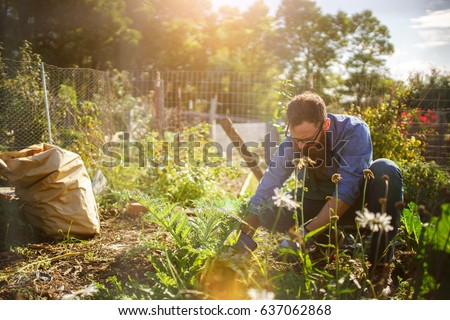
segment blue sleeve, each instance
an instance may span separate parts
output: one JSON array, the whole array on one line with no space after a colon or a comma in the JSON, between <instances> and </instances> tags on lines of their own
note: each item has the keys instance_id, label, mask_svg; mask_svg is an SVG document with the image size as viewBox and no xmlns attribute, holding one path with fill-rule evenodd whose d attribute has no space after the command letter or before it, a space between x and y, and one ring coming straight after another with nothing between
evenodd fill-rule
<instances>
[{"instance_id":1,"label":"blue sleeve","mask_svg":"<svg viewBox=\"0 0 450 320\"><path fill-rule=\"evenodd\" d=\"M294 169L292 162L294 154L291 142L284 140L280 145L273 159L266 170L259 184L255 194L250 200L250 203L256 206L260 204L262 200L270 199L274 194L274 189L282 186L292 173Z\"/></svg>"},{"instance_id":2,"label":"blue sleeve","mask_svg":"<svg viewBox=\"0 0 450 320\"><path fill-rule=\"evenodd\" d=\"M337 172L341 175L342 179L339 183L338 192L338 198L350 206L354 204L360 193L360 187L363 180L363 170L368 168L372 160L372 143L368 126L363 121L357 125L344 136L340 139L348 141L338 152L341 158L340 164L338 167ZM336 196L335 192L332 196Z\"/></svg>"}]
</instances>

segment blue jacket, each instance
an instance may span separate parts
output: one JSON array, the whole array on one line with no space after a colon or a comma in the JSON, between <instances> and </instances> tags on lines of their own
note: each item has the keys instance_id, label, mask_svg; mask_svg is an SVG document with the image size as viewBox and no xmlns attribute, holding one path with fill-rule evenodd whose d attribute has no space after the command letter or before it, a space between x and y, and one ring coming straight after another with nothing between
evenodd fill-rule
<instances>
[{"instance_id":1,"label":"blue jacket","mask_svg":"<svg viewBox=\"0 0 450 320\"><path fill-rule=\"evenodd\" d=\"M335 115L330 113L326 116L330 119L330 128L326 131L325 160L325 169L307 169L305 185L306 187L304 195L306 199L323 200L328 196L335 196L335 185L331 180L331 176L335 173L339 173L342 178L338 186L338 198L350 206L354 204L359 195L363 178L363 170L369 167L372 161L372 142L368 125L358 117L340 114ZM302 155L300 152L294 150L292 141L286 138L280 144L261 181L254 196L250 199L250 203L257 206L264 200L271 200L275 188L281 187L294 171L293 159ZM299 180L303 179L303 168L298 173Z\"/></svg>"}]
</instances>

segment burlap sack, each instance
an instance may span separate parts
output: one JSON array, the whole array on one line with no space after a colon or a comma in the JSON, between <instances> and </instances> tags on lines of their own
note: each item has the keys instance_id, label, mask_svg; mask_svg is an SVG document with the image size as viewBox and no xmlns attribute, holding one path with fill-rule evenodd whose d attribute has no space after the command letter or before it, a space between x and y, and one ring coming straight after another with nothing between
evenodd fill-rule
<instances>
[{"instance_id":1,"label":"burlap sack","mask_svg":"<svg viewBox=\"0 0 450 320\"><path fill-rule=\"evenodd\" d=\"M30 224L41 230L44 235L54 237L72 236L77 237L91 237L99 233L100 225L97 206L92 189L91 182L83 162L79 155L52 145L41 144L16 152L9 152L0 154L0 172L15 188L16 194L24 203L24 213Z\"/></svg>"}]
</instances>

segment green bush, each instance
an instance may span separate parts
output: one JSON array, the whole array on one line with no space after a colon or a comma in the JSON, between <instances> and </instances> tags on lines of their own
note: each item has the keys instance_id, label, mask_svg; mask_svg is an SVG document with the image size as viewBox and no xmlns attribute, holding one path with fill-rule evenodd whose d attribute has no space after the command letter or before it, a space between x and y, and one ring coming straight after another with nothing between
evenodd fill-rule
<instances>
[{"instance_id":1,"label":"green bush","mask_svg":"<svg viewBox=\"0 0 450 320\"><path fill-rule=\"evenodd\" d=\"M416 273L415 293L413 298L418 299L450 299L450 283L448 280L450 276L450 245L449 240L450 218L450 202L442 205L441 209L442 213L439 217L432 217L421 236L421 241L418 253L418 269Z\"/></svg>"},{"instance_id":2,"label":"green bush","mask_svg":"<svg viewBox=\"0 0 450 320\"><path fill-rule=\"evenodd\" d=\"M444 199L446 193L450 188L450 176L448 172L441 169L434 161L428 162L417 160L404 163L401 166L403 177L405 203L414 202L420 205L424 205L429 211L435 211L439 209L441 203Z\"/></svg>"},{"instance_id":3,"label":"green bush","mask_svg":"<svg viewBox=\"0 0 450 320\"><path fill-rule=\"evenodd\" d=\"M400 164L418 160L423 160L423 153L425 146L424 142L414 136L408 137L406 130L406 125L400 115L400 108L396 101L388 103L384 103L377 107L368 107L363 110L359 110L359 108L352 108L351 113L360 117L367 123L371 131L371 135L373 146L373 159L383 158L387 158Z\"/></svg>"},{"instance_id":4,"label":"green bush","mask_svg":"<svg viewBox=\"0 0 450 320\"><path fill-rule=\"evenodd\" d=\"M41 143L47 133L46 130L46 120L42 86L41 81L40 56L31 52L31 45L26 41L19 50L20 63L17 63L13 68L8 67L9 62L1 57L1 46L0 50L0 150L16 150L24 148L34 144Z\"/></svg>"},{"instance_id":5,"label":"green bush","mask_svg":"<svg viewBox=\"0 0 450 320\"><path fill-rule=\"evenodd\" d=\"M194 200L206 197L223 196L226 192L219 186L219 182L226 176L231 177L236 176L235 168L227 167L223 155L214 148L213 144L209 144L210 149L203 147L211 142L209 138L209 127L205 123L182 131L171 137L169 133L166 140L159 139L156 133L151 133L141 145L147 150L144 156L135 153L140 150L135 147L136 142L122 141L120 146L114 152L120 153L129 143L130 154L124 151L124 158L122 163L111 168L106 167L102 169L112 190L122 191L140 192L156 198L163 198L170 202L185 205L191 204ZM174 141L180 141L180 148L174 147ZM196 144L189 147L189 141ZM205 163L209 159L209 163Z\"/></svg>"},{"instance_id":6,"label":"green bush","mask_svg":"<svg viewBox=\"0 0 450 320\"><path fill-rule=\"evenodd\" d=\"M78 154L83 160L86 167L89 168L98 157L99 147L103 139L101 129L101 122L99 118L99 111L98 107L95 103L88 101L82 101L78 98L76 90L72 87L67 85L61 85L58 93L57 100L60 105L65 106L65 108L57 108L53 114L52 122L54 127L53 132L55 133L53 139L55 144Z\"/></svg>"},{"instance_id":7,"label":"green bush","mask_svg":"<svg viewBox=\"0 0 450 320\"><path fill-rule=\"evenodd\" d=\"M167 141L158 140L153 134L149 137L148 141L152 143L153 149L153 155L150 156L152 162L140 180L140 185L143 186L142 191L153 196L166 198L170 201L180 203L185 205L197 199L204 197L219 195L220 191L216 186L224 167L223 154L211 161L215 164L208 164L204 162L203 146L209 142L209 127L206 123L187 129L171 138L170 147ZM184 142L188 147L175 148L173 145L174 141L179 141L181 146Z\"/></svg>"}]
</instances>

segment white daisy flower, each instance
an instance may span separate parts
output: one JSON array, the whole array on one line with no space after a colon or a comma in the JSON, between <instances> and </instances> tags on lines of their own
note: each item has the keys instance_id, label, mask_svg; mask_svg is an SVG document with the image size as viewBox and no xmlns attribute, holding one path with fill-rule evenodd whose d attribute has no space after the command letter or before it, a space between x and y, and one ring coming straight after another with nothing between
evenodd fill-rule
<instances>
[{"instance_id":1,"label":"white daisy flower","mask_svg":"<svg viewBox=\"0 0 450 320\"><path fill-rule=\"evenodd\" d=\"M367 227L373 232L377 232L381 231L388 232L394 229L391 223L392 217L383 212L383 214L379 213L374 213L370 212L367 208L363 208L363 212L359 211L356 211L356 216L355 220L360 224L360 226L364 228Z\"/></svg>"},{"instance_id":2,"label":"white daisy flower","mask_svg":"<svg viewBox=\"0 0 450 320\"><path fill-rule=\"evenodd\" d=\"M295 209L299 207L299 204L295 201L293 199L292 195L288 193L284 192L279 188L275 188L274 191L275 195L271 198L274 200L274 204L278 207L284 207L288 209L289 210Z\"/></svg>"},{"instance_id":3,"label":"white daisy flower","mask_svg":"<svg viewBox=\"0 0 450 320\"><path fill-rule=\"evenodd\" d=\"M358 222L362 228L364 228L368 225L369 221L373 220L375 216L374 213L370 212L367 208L364 208L362 212L360 211L356 211L356 219L355 217L356 222Z\"/></svg>"},{"instance_id":4,"label":"white daisy flower","mask_svg":"<svg viewBox=\"0 0 450 320\"><path fill-rule=\"evenodd\" d=\"M264 289L260 290L252 288L247 292L251 300L272 300L275 298L275 294L272 292L268 291Z\"/></svg>"},{"instance_id":5,"label":"white daisy flower","mask_svg":"<svg viewBox=\"0 0 450 320\"><path fill-rule=\"evenodd\" d=\"M369 228L373 231L375 232L380 231L388 232L393 230L394 229L392 225L391 224L392 217L386 214L387 213L379 214L381 213L376 213L374 218L373 220L369 222Z\"/></svg>"}]
</instances>

